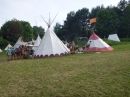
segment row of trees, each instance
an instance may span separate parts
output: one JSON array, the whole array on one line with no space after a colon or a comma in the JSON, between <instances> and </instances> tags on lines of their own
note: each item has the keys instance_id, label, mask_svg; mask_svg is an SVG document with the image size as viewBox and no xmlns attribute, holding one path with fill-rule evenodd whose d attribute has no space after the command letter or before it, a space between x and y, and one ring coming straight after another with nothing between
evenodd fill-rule
<instances>
[{"instance_id":1,"label":"row of trees","mask_svg":"<svg viewBox=\"0 0 130 97\"><path fill-rule=\"evenodd\" d=\"M78 12L71 11L71 12L67 14L67 16L66 20L65 20L63 25L59 24L61 23L56 23L56 27L55 25L54 30L58 36L62 39L68 40L72 40L77 37L89 37L91 33L92 29L94 29L94 32L101 37L104 38L104 37L107 38L109 34L113 34L117 33L120 38L129 37L130 27L130 0L129 1L123 0L121 0L118 4L117 6L109 6L105 8L103 5L92 8L91 12L90 13L88 8L83 8L77 11ZM97 22L90 25L89 20L89 19L97 17Z\"/></svg>"},{"instance_id":2,"label":"row of trees","mask_svg":"<svg viewBox=\"0 0 130 97\"><path fill-rule=\"evenodd\" d=\"M39 27L35 26L31 27L30 23L25 21L20 21L16 19L11 19L13 20L8 21L1 27L0 32L0 36L4 37L2 38L4 39L10 41L8 42L13 42L15 43L20 36L22 36L24 41L29 41L33 38L34 39L36 39L38 33L42 38L45 32L44 28L40 27L42 26Z\"/></svg>"},{"instance_id":3,"label":"row of trees","mask_svg":"<svg viewBox=\"0 0 130 97\"><path fill-rule=\"evenodd\" d=\"M129 37L130 27L130 18L129 20L130 14L130 0L129 1L123 0L121 0L118 4L117 6L109 6L105 8L103 5L92 8L91 12L90 13L88 8L84 8L80 9L76 12L72 11L71 12L67 14L67 17L62 26L60 23L56 23L55 28L54 26L54 31L62 40L66 40L71 41L78 37L88 37L92 34L92 28L96 34L102 38L107 38L109 34L112 34L117 33L120 38ZM5 22L5 24L1 27L0 32L0 37L1 35L4 39L14 43L17 41L18 37L22 36L24 41L29 41L33 38L34 39L36 39L38 32L39 34L42 38L45 32L44 28L35 26L31 27L30 23L25 21L20 21L16 19L12 19L12 20ZM97 22L90 25L89 20L89 19L97 17Z\"/></svg>"}]
</instances>

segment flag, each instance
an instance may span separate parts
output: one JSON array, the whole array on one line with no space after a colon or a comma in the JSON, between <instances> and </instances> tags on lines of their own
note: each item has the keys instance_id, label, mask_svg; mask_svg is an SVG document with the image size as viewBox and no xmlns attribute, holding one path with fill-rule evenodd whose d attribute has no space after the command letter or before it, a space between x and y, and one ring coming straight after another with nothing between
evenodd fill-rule
<instances>
[{"instance_id":1,"label":"flag","mask_svg":"<svg viewBox=\"0 0 130 97\"><path fill-rule=\"evenodd\" d=\"M95 20L98 18L93 18L91 19L90 20L90 24L97 21Z\"/></svg>"}]
</instances>

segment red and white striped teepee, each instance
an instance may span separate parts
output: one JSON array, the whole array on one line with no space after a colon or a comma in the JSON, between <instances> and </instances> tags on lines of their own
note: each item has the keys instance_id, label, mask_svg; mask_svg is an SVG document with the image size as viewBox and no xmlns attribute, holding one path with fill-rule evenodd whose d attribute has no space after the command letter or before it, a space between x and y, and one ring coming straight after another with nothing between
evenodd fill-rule
<instances>
[{"instance_id":1,"label":"red and white striped teepee","mask_svg":"<svg viewBox=\"0 0 130 97\"><path fill-rule=\"evenodd\" d=\"M89 44L89 47L85 47L84 51L89 52L97 52L110 51L114 49L110 46L100 38L94 33L90 36L90 37L87 44Z\"/></svg>"}]
</instances>

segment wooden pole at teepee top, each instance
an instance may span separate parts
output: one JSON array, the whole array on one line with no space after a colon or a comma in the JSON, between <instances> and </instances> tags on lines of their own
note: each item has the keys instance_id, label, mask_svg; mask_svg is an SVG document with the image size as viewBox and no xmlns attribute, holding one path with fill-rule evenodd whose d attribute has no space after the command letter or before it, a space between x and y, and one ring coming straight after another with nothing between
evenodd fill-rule
<instances>
[{"instance_id":1,"label":"wooden pole at teepee top","mask_svg":"<svg viewBox=\"0 0 130 97\"><path fill-rule=\"evenodd\" d=\"M46 22L42 16L41 16L45 23L47 24L48 28L49 28L55 19L58 13L57 13L52 22L51 23L50 14L49 12L49 19L48 23Z\"/></svg>"},{"instance_id":2,"label":"wooden pole at teepee top","mask_svg":"<svg viewBox=\"0 0 130 97\"><path fill-rule=\"evenodd\" d=\"M49 24L45 21L43 17L41 16L44 21L47 25L48 27Z\"/></svg>"},{"instance_id":3,"label":"wooden pole at teepee top","mask_svg":"<svg viewBox=\"0 0 130 97\"><path fill-rule=\"evenodd\" d=\"M59 13L57 13L50 25L52 24L58 14Z\"/></svg>"}]
</instances>

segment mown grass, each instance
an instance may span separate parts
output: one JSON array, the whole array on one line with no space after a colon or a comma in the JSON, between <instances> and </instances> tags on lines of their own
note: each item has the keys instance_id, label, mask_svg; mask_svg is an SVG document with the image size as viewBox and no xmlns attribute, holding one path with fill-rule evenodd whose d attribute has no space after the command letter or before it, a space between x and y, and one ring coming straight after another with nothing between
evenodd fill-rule
<instances>
[{"instance_id":1,"label":"mown grass","mask_svg":"<svg viewBox=\"0 0 130 97\"><path fill-rule=\"evenodd\" d=\"M130 97L130 46L129 42L127 43L113 46L114 50L110 52L92 53L75 54L59 57L48 58L42 59L31 59L13 60L8 62L5 57L5 52L1 53L0 54L0 93L1 97Z\"/></svg>"}]
</instances>

